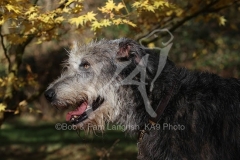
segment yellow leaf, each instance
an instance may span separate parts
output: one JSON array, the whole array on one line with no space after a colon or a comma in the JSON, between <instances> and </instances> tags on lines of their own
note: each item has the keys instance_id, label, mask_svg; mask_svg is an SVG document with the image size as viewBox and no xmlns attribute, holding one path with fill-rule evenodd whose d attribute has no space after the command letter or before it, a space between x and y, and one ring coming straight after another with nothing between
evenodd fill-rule
<instances>
[{"instance_id":1,"label":"yellow leaf","mask_svg":"<svg viewBox=\"0 0 240 160\"><path fill-rule=\"evenodd\" d=\"M54 19L55 23L60 23L64 21L64 20L63 16L59 16L61 17L57 17L55 20Z\"/></svg>"},{"instance_id":2,"label":"yellow leaf","mask_svg":"<svg viewBox=\"0 0 240 160\"><path fill-rule=\"evenodd\" d=\"M6 105L5 105L2 103L0 103L0 112L5 111Z\"/></svg>"},{"instance_id":3,"label":"yellow leaf","mask_svg":"<svg viewBox=\"0 0 240 160\"><path fill-rule=\"evenodd\" d=\"M77 5L79 4L75 5L74 9L73 7L72 9L72 13L76 13L74 14L79 13L82 11L83 7L82 5Z\"/></svg>"},{"instance_id":4,"label":"yellow leaf","mask_svg":"<svg viewBox=\"0 0 240 160\"><path fill-rule=\"evenodd\" d=\"M108 10L113 10L115 7L115 2L114 4L113 0L108 0L108 2L106 4L105 8Z\"/></svg>"},{"instance_id":5,"label":"yellow leaf","mask_svg":"<svg viewBox=\"0 0 240 160\"><path fill-rule=\"evenodd\" d=\"M140 2L134 2L132 5L133 7L138 8L142 5L141 4Z\"/></svg>"},{"instance_id":6,"label":"yellow leaf","mask_svg":"<svg viewBox=\"0 0 240 160\"><path fill-rule=\"evenodd\" d=\"M119 12L120 9L124 8L124 5L122 3L118 3L118 5L117 5L112 1L114 0L109 0L107 1L105 6L101 8L98 8L98 10L99 10L103 13L110 13L114 10L117 12Z\"/></svg>"},{"instance_id":7,"label":"yellow leaf","mask_svg":"<svg viewBox=\"0 0 240 160\"><path fill-rule=\"evenodd\" d=\"M133 23L127 20L123 20L123 22L127 24L133 26L131 27L136 27L136 24Z\"/></svg>"},{"instance_id":8,"label":"yellow leaf","mask_svg":"<svg viewBox=\"0 0 240 160\"><path fill-rule=\"evenodd\" d=\"M28 16L29 21L36 20L34 19L38 18L39 15L37 13L34 13L30 14L29 18Z\"/></svg>"},{"instance_id":9,"label":"yellow leaf","mask_svg":"<svg viewBox=\"0 0 240 160\"><path fill-rule=\"evenodd\" d=\"M38 39L36 43L37 44L41 44L43 41L40 39Z\"/></svg>"},{"instance_id":10,"label":"yellow leaf","mask_svg":"<svg viewBox=\"0 0 240 160\"><path fill-rule=\"evenodd\" d=\"M176 14L178 17L182 15L183 11L184 10L178 9L174 12L176 12Z\"/></svg>"},{"instance_id":11,"label":"yellow leaf","mask_svg":"<svg viewBox=\"0 0 240 160\"><path fill-rule=\"evenodd\" d=\"M93 11L89 12L85 15L85 17L86 21L91 21L96 20L95 16L96 16L95 12L94 14Z\"/></svg>"},{"instance_id":12,"label":"yellow leaf","mask_svg":"<svg viewBox=\"0 0 240 160\"><path fill-rule=\"evenodd\" d=\"M114 19L113 22L113 24L118 25L123 23L121 22L123 22L121 18L117 18L119 19Z\"/></svg>"},{"instance_id":13,"label":"yellow leaf","mask_svg":"<svg viewBox=\"0 0 240 160\"><path fill-rule=\"evenodd\" d=\"M218 20L219 20L219 25L220 25L224 26L227 20L222 16L220 16Z\"/></svg>"},{"instance_id":14,"label":"yellow leaf","mask_svg":"<svg viewBox=\"0 0 240 160\"><path fill-rule=\"evenodd\" d=\"M163 1L156 1L155 0L154 5L156 8L164 6L164 4L167 2Z\"/></svg>"},{"instance_id":15,"label":"yellow leaf","mask_svg":"<svg viewBox=\"0 0 240 160\"><path fill-rule=\"evenodd\" d=\"M0 19L0 25L1 25L5 22L3 18L1 21Z\"/></svg>"},{"instance_id":16,"label":"yellow leaf","mask_svg":"<svg viewBox=\"0 0 240 160\"><path fill-rule=\"evenodd\" d=\"M0 78L0 86L2 87L6 85L7 84L6 79L7 78L3 79Z\"/></svg>"},{"instance_id":17,"label":"yellow leaf","mask_svg":"<svg viewBox=\"0 0 240 160\"><path fill-rule=\"evenodd\" d=\"M168 7L170 7L169 2L165 2L164 5Z\"/></svg>"},{"instance_id":18,"label":"yellow leaf","mask_svg":"<svg viewBox=\"0 0 240 160\"><path fill-rule=\"evenodd\" d=\"M10 13L11 10L12 11L16 13L16 14L20 14L21 13L19 8L18 8L15 6L8 4L7 3L6 7Z\"/></svg>"},{"instance_id":19,"label":"yellow leaf","mask_svg":"<svg viewBox=\"0 0 240 160\"><path fill-rule=\"evenodd\" d=\"M138 9L141 9L149 11L155 12L154 9L155 11L155 6L151 4L150 3L148 0L146 0L142 2L137 2L133 3L133 5L132 6Z\"/></svg>"},{"instance_id":20,"label":"yellow leaf","mask_svg":"<svg viewBox=\"0 0 240 160\"><path fill-rule=\"evenodd\" d=\"M167 12L166 13L167 16L171 16L173 13L173 11L171 10Z\"/></svg>"},{"instance_id":21,"label":"yellow leaf","mask_svg":"<svg viewBox=\"0 0 240 160\"><path fill-rule=\"evenodd\" d=\"M146 10L150 11L155 12L154 9L154 7L150 5L146 5Z\"/></svg>"},{"instance_id":22,"label":"yellow leaf","mask_svg":"<svg viewBox=\"0 0 240 160\"><path fill-rule=\"evenodd\" d=\"M124 8L124 5L121 3L119 3L115 8L115 9L117 12L123 8Z\"/></svg>"},{"instance_id":23,"label":"yellow leaf","mask_svg":"<svg viewBox=\"0 0 240 160\"><path fill-rule=\"evenodd\" d=\"M24 100L20 102L19 105L19 106L23 107L21 106L26 106L28 104L26 100Z\"/></svg>"},{"instance_id":24,"label":"yellow leaf","mask_svg":"<svg viewBox=\"0 0 240 160\"><path fill-rule=\"evenodd\" d=\"M108 19L104 19L101 23L102 26L106 27L111 25L111 23Z\"/></svg>"},{"instance_id":25,"label":"yellow leaf","mask_svg":"<svg viewBox=\"0 0 240 160\"><path fill-rule=\"evenodd\" d=\"M36 7L32 7L28 8L28 9L25 13L25 15L29 15L35 12L35 13L38 12L38 8Z\"/></svg>"},{"instance_id":26,"label":"yellow leaf","mask_svg":"<svg viewBox=\"0 0 240 160\"><path fill-rule=\"evenodd\" d=\"M64 7L63 12L68 13L70 12L70 8Z\"/></svg>"},{"instance_id":27,"label":"yellow leaf","mask_svg":"<svg viewBox=\"0 0 240 160\"><path fill-rule=\"evenodd\" d=\"M18 108L17 108L14 113L15 114L19 114L20 112Z\"/></svg>"},{"instance_id":28,"label":"yellow leaf","mask_svg":"<svg viewBox=\"0 0 240 160\"><path fill-rule=\"evenodd\" d=\"M110 26L111 25L111 21L107 19L102 20L101 22L95 21L93 22L91 26L92 26L91 30L96 31L96 29L101 29L99 28Z\"/></svg>"},{"instance_id":29,"label":"yellow leaf","mask_svg":"<svg viewBox=\"0 0 240 160\"><path fill-rule=\"evenodd\" d=\"M76 18L72 18L69 20L70 24L74 24L78 27L79 25L83 26L87 21L93 22L91 21L96 21L96 17L95 19L96 14L92 12L89 12L85 15L83 15Z\"/></svg>"},{"instance_id":30,"label":"yellow leaf","mask_svg":"<svg viewBox=\"0 0 240 160\"><path fill-rule=\"evenodd\" d=\"M80 16L76 18L73 18L69 19L69 23L71 24L75 24L78 28L79 25L83 26L86 21L85 15L81 16Z\"/></svg>"},{"instance_id":31,"label":"yellow leaf","mask_svg":"<svg viewBox=\"0 0 240 160\"><path fill-rule=\"evenodd\" d=\"M43 15L39 17L40 20L45 23L50 23L52 19L51 18L49 15Z\"/></svg>"},{"instance_id":32,"label":"yellow leaf","mask_svg":"<svg viewBox=\"0 0 240 160\"><path fill-rule=\"evenodd\" d=\"M91 30L96 31L96 30L101 28L101 23L97 22L99 21L94 21L91 26L92 26Z\"/></svg>"}]
</instances>

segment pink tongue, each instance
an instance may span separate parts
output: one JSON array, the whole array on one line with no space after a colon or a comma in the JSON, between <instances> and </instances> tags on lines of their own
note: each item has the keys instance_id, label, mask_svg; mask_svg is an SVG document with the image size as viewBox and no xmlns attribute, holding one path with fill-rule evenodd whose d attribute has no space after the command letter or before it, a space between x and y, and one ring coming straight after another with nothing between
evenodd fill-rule
<instances>
[{"instance_id":1,"label":"pink tongue","mask_svg":"<svg viewBox=\"0 0 240 160\"><path fill-rule=\"evenodd\" d=\"M71 117L74 115L80 116L83 112L84 114L85 109L86 110L88 104L89 103L85 102L83 103L74 111L68 112L66 116L66 121L70 121Z\"/></svg>"}]
</instances>

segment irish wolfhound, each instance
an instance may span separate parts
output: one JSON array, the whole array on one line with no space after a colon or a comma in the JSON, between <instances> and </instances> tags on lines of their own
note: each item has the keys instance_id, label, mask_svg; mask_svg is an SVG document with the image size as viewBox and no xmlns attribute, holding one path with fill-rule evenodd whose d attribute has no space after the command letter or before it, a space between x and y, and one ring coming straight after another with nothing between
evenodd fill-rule
<instances>
[{"instance_id":1,"label":"irish wolfhound","mask_svg":"<svg viewBox=\"0 0 240 160\"><path fill-rule=\"evenodd\" d=\"M240 81L233 78L225 79L210 73L202 73L189 71L183 68L178 68L168 59L161 61L161 54L156 50L152 50L144 47L132 40L123 38L116 40L93 42L88 45L81 46L75 45L69 55L65 70L59 78L50 85L45 93L46 98L53 106L62 107L74 107L73 111L69 112L66 117L66 120L77 126L89 129L89 126L101 126L96 129L104 129L104 125L109 122L113 122L125 126L127 132L138 135L138 147L139 153L138 158L145 160L168 159L186 159L190 160L205 159L231 160L240 158ZM165 66L160 68L161 74L159 71L159 66Z\"/></svg>"}]
</instances>

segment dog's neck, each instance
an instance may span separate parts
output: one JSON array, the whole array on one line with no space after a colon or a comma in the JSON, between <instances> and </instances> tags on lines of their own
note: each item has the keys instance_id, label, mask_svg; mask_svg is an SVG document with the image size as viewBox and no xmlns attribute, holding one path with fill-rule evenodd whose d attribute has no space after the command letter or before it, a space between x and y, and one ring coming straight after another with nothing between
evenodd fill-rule
<instances>
[{"instance_id":1,"label":"dog's neck","mask_svg":"<svg viewBox=\"0 0 240 160\"><path fill-rule=\"evenodd\" d=\"M120 115L117 119L116 121L120 124L128 126L135 126L126 131L128 132L138 134L139 130L142 130L142 126L145 126L149 121L150 120L155 123L157 123L161 118L164 113L164 111L172 97L176 92L180 85L178 81L177 74L175 74L179 71L173 69L174 64L170 61L168 61L165 67L160 75L157 79L154 85L156 85L158 89L153 88L152 92L151 90L150 92L150 85L147 85L146 88L149 101L151 103L151 107L154 109L157 114L157 118L152 118L147 112L142 104L144 104L144 100L140 92L140 90L136 95L136 91L133 96L127 95L120 95L126 98L123 98L126 100L122 107L126 111L126 115ZM129 86L129 92L133 91L131 90L136 90L138 86ZM133 100L129 98L134 96L136 100ZM138 103L136 104L132 104L131 106L131 102ZM150 84L151 81L148 81L147 84ZM137 106L136 108L132 108L132 106ZM160 103L153 103L151 102L156 102L156 101ZM161 88L161 91L159 91L159 88Z\"/></svg>"},{"instance_id":2,"label":"dog's neck","mask_svg":"<svg viewBox=\"0 0 240 160\"><path fill-rule=\"evenodd\" d=\"M173 95L174 90L176 90L178 86L176 81L173 81L172 86L172 88L167 91L166 95L163 96L158 105L156 109L155 110L155 111L157 115L156 117L151 117L151 115L149 119L150 123L154 124L159 123L157 122L161 119L162 115L164 112L169 102Z\"/></svg>"}]
</instances>

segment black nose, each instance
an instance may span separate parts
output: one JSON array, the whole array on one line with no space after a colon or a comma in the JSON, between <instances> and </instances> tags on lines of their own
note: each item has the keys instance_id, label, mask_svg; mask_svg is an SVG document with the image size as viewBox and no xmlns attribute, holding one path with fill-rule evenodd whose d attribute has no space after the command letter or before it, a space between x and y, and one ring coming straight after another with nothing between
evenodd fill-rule
<instances>
[{"instance_id":1,"label":"black nose","mask_svg":"<svg viewBox=\"0 0 240 160\"><path fill-rule=\"evenodd\" d=\"M49 102L52 102L54 100L56 96L55 97L56 93L55 95L55 90L53 89L48 89L47 92L46 90L44 94L46 98Z\"/></svg>"}]
</instances>

